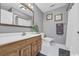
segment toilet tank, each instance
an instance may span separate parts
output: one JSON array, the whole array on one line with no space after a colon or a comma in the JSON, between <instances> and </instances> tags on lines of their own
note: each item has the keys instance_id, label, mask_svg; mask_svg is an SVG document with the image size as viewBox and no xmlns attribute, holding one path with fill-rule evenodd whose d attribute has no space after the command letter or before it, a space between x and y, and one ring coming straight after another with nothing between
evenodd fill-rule
<instances>
[{"instance_id":1,"label":"toilet tank","mask_svg":"<svg viewBox=\"0 0 79 59\"><path fill-rule=\"evenodd\" d=\"M40 33L41 35L42 40L45 36L45 33Z\"/></svg>"}]
</instances>

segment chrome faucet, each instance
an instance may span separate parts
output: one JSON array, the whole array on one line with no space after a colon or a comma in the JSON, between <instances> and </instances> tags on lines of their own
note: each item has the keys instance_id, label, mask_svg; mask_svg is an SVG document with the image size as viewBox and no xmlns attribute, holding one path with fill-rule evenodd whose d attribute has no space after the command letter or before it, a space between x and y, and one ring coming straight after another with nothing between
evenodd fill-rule
<instances>
[{"instance_id":1,"label":"chrome faucet","mask_svg":"<svg viewBox=\"0 0 79 59\"><path fill-rule=\"evenodd\" d=\"M23 31L22 36L25 36L27 34L24 32Z\"/></svg>"}]
</instances>

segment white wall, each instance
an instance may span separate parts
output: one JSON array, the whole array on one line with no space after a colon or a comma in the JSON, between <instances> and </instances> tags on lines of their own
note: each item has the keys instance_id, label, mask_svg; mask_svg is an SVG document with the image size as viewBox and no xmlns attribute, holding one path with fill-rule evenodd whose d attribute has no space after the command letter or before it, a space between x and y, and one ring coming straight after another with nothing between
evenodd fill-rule
<instances>
[{"instance_id":1,"label":"white wall","mask_svg":"<svg viewBox=\"0 0 79 59\"><path fill-rule=\"evenodd\" d=\"M52 10L50 11L45 13L44 15L44 19L43 26L44 24L43 28L44 26L44 31L43 29L44 33L46 33L47 36L50 37L54 38L56 43L58 43L65 44L66 42L66 34L67 20L67 15L66 8L68 7L65 6L54 10ZM64 34L62 35L57 35L56 32L56 24L59 23L64 23ZM58 22L54 21L54 15L56 15L57 14L63 14L63 21L56 21ZM53 19L51 20L46 20L46 15L49 14L52 13L53 15Z\"/></svg>"},{"instance_id":2,"label":"white wall","mask_svg":"<svg viewBox=\"0 0 79 59\"><path fill-rule=\"evenodd\" d=\"M67 34L67 38L66 45L68 48L69 50L70 48L71 54L72 55L79 55L79 34L77 33L79 30L79 4L74 4L74 7L73 5L72 10L71 8L68 12L68 23Z\"/></svg>"},{"instance_id":3,"label":"white wall","mask_svg":"<svg viewBox=\"0 0 79 59\"><path fill-rule=\"evenodd\" d=\"M39 8L34 4L33 3L34 9L33 7L34 11L34 24L37 24L39 28L39 32L42 32L43 30L43 14Z\"/></svg>"}]
</instances>

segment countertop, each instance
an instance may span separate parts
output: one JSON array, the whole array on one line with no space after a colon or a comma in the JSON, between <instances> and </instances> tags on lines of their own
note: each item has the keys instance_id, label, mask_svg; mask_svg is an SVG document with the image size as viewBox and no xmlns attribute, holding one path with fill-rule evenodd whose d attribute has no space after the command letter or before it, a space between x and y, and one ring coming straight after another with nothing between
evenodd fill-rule
<instances>
[{"instance_id":1,"label":"countertop","mask_svg":"<svg viewBox=\"0 0 79 59\"><path fill-rule=\"evenodd\" d=\"M0 47L1 45L9 44L9 43L15 42L21 40L27 39L32 37L38 36L42 34L27 34L23 36L22 35L18 35L19 33L15 35L6 35L6 36L3 36L3 33L2 36L0 36ZM1 35L1 34L0 35Z\"/></svg>"}]
</instances>

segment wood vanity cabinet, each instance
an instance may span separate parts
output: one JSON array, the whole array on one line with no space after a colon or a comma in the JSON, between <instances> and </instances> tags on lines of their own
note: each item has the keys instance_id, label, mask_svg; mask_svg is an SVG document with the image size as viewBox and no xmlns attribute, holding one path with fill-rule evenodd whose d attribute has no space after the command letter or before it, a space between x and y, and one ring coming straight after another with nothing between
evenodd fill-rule
<instances>
[{"instance_id":1,"label":"wood vanity cabinet","mask_svg":"<svg viewBox=\"0 0 79 59\"><path fill-rule=\"evenodd\" d=\"M0 56L35 56L40 52L41 48L41 43L42 45L41 39L42 41L41 36L40 34L39 36L37 36L30 38L22 40L15 42L7 44L0 46Z\"/></svg>"}]
</instances>

